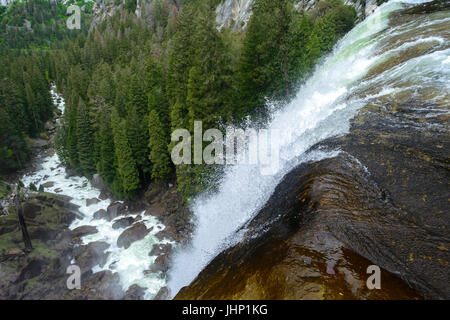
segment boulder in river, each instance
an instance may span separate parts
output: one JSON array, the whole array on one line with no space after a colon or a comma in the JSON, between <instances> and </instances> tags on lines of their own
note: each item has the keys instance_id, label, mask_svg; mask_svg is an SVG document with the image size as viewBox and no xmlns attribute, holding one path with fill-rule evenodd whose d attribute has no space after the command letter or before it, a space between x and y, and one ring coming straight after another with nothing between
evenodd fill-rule
<instances>
[{"instance_id":1,"label":"boulder in river","mask_svg":"<svg viewBox=\"0 0 450 320\"><path fill-rule=\"evenodd\" d=\"M105 250L111 246L107 243L102 241L95 241L97 242L92 242L86 245L79 247L78 252L75 257L75 261L77 265L82 269L82 273L89 271L96 265L100 265L100 268L104 266L107 260L109 253L105 253Z\"/></svg>"},{"instance_id":2,"label":"boulder in river","mask_svg":"<svg viewBox=\"0 0 450 320\"><path fill-rule=\"evenodd\" d=\"M102 190L106 188L105 184L103 180L99 174L94 174L91 180L91 185L96 188Z\"/></svg>"},{"instance_id":3,"label":"boulder in river","mask_svg":"<svg viewBox=\"0 0 450 320\"><path fill-rule=\"evenodd\" d=\"M123 300L143 300L144 298L145 293L145 289L136 284L134 284L130 286L126 292L124 298L123 296Z\"/></svg>"},{"instance_id":4,"label":"boulder in river","mask_svg":"<svg viewBox=\"0 0 450 320\"><path fill-rule=\"evenodd\" d=\"M78 174L74 169L68 168L66 167L65 169L66 173L65 178L67 179L74 176L77 176Z\"/></svg>"},{"instance_id":5,"label":"boulder in river","mask_svg":"<svg viewBox=\"0 0 450 320\"><path fill-rule=\"evenodd\" d=\"M153 299L154 300L168 300L170 299L170 295L168 287L164 286L158 292Z\"/></svg>"},{"instance_id":6,"label":"boulder in river","mask_svg":"<svg viewBox=\"0 0 450 320\"><path fill-rule=\"evenodd\" d=\"M101 219L107 219L107 214L106 210L102 209L101 209L97 211L93 214L93 218L94 220Z\"/></svg>"},{"instance_id":7,"label":"boulder in river","mask_svg":"<svg viewBox=\"0 0 450 320\"><path fill-rule=\"evenodd\" d=\"M94 234L98 232L98 229L94 226L84 225L86 226L81 226L76 228L72 230L72 236L78 238L80 238L84 236Z\"/></svg>"},{"instance_id":8,"label":"boulder in river","mask_svg":"<svg viewBox=\"0 0 450 320\"><path fill-rule=\"evenodd\" d=\"M40 185L41 186L45 188L49 188L53 187L55 183L52 181L48 181L50 182L46 182Z\"/></svg>"},{"instance_id":9,"label":"boulder in river","mask_svg":"<svg viewBox=\"0 0 450 320\"><path fill-rule=\"evenodd\" d=\"M133 224L135 220L133 217L127 217L119 219L118 220L114 222L112 226L114 228L112 229L117 229L126 228Z\"/></svg>"},{"instance_id":10,"label":"boulder in river","mask_svg":"<svg viewBox=\"0 0 450 320\"><path fill-rule=\"evenodd\" d=\"M125 230L119 237L117 241L117 246L120 247L124 247L125 249L129 248L132 243L139 240L143 239L149 232L146 227L144 223L140 222L135 224L131 227Z\"/></svg>"},{"instance_id":11,"label":"boulder in river","mask_svg":"<svg viewBox=\"0 0 450 320\"><path fill-rule=\"evenodd\" d=\"M107 217L110 222L112 220L121 214L122 212L126 210L126 206L123 203L119 202L115 202L111 204L110 204L107 209Z\"/></svg>"},{"instance_id":12,"label":"boulder in river","mask_svg":"<svg viewBox=\"0 0 450 320\"><path fill-rule=\"evenodd\" d=\"M92 198L90 199L86 199L86 206L88 206L96 204L99 202L100 202L100 200L96 198Z\"/></svg>"},{"instance_id":13,"label":"boulder in river","mask_svg":"<svg viewBox=\"0 0 450 320\"><path fill-rule=\"evenodd\" d=\"M156 258L154 263L151 265L150 270L152 272L160 272L158 271L165 273L169 268L169 261L170 263L169 255L165 254L162 254Z\"/></svg>"}]
</instances>

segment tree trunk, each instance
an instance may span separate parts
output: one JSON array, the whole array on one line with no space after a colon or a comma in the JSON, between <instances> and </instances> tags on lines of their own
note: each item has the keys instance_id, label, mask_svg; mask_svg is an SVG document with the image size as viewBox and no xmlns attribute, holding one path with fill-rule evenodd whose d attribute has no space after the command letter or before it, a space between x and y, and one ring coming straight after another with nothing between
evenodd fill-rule
<instances>
[{"instance_id":1,"label":"tree trunk","mask_svg":"<svg viewBox=\"0 0 450 320\"><path fill-rule=\"evenodd\" d=\"M19 225L22 232L23 239L25 246L25 251L29 253L32 249L32 245L31 240L28 233L25 221L23 216L23 212L22 205L19 198L19 195L17 195L15 200L14 201L15 209L19 219Z\"/></svg>"}]
</instances>

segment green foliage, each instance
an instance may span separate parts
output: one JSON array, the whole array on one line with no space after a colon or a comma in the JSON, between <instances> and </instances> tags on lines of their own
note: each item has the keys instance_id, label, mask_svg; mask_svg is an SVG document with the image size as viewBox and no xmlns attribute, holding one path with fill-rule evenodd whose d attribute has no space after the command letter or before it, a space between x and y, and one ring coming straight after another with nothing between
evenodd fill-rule
<instances>
[{"instance_id":1,"label":"green foliage","mask_svg":"<svg viewBox=\"0 0 450 320\"><path fill-rule=\"evenodd\" d=\"M35 138L44 129L44 124L51 116L53 112L48 82L45 78L45 71L42 70L43 60L39 57L34 55L20 56L18 57L11 52L1 57L4 62L0 68L0 173L10 172L23 167L28 159L29 155L29 151L26 141L26 137Z\"/></svg>"},{"instance_id":2,"label":"green foliage","mask_svg":"<svg viewBox=\"0 0 450 320\"><path fill-rule=\"evenodd\" d=\"M38 191L38 190L35 184L31 182L32 183L30 183L28 188L32 191Z\"/></svg>"},{"instance_id":3,"label":"green foliage","mask_svg":"<svg viewBox=\"0 0 450 320\"><path fill-rule=\"evenodd\" d=\"M135 196L140 186L139 175L136 165L136 163L132 155L132 150L127 139L126 126L126 122L120 119L117 112L115 110L112 115L112 122L114 137L115 151L115 155L117 159L117 172L119 177L120 185L115 185L125 197L131 198Z\"/></svg>"},{"instance_id":4,"label":"green foliage","mask_svg":"<svg viewBox=\"0 0 450 320\"><path fill-rule=\"evenodd\" d=\"M77 124L76 128L77 136L77 147L79 163L79 168L86 176L90 177L95 172L96 166L95 164L96 162L94 150L94 132L90 113L89 108L80 97L77 112Z\"/></svg>"},{"instance_id":5,"label":"green foliage","mask_svg":"<svg viewBox=\"0 0 450 320\"><path fill-rule=\"evenodd\" d=\"M196 0L184 1L180 11L163 0L154 0L151 23L134 15L136 0L125 0L124 9L99 24L87 35L80 31L77 38L57 42L60 49L43 54L41 69L49 72L42 80L54 79L66 98L66 108L55 141L58 153L65 164L87 175L98 172L116 196L133 198L153 180L171 179L175 173L179 188L187 198L210 187L217 168L209 165L183 165L173 168L169 155L174 144L170 142L170 132L182 127L192 132L194 121L202 121L203 129L220 128L230 122L238 124L249 116L257 120L263 120L267 114L266 99L289 100L294 96L296 87L306 79L319 59L331 50L338 39L352 27L356 18L355 10L336 0L318 2L316 10L307 13L296 11L290 0L254 0L253 13L245 33L218 29L215 20L216 0ZM36 102L43 99L37 93L42 89L16 84L18 90L10 86L8 92L18 92L17 97L9 93L11 105L28 106L20 116L29 135L37 134L44 123L45 113ZM0 155L6 163L19 154L11 151L14 144L7 144ZM16 119L0 113L0 117L6 118L9 125ZM0 132L11 130L0 123ZM19 145L21 135L16 135Z\"/></svg>"},{"instance_id":6,"label":"green foliage","mask_svg":"<svg viewBox=\"0 0 450 320\"><path fill-rule=\"evenodd\" d=\"M66 27L67 12L67 8L72 2L65 3L58 1L27 0L29 1L16 1L12 3L7 7L0 6L0 36L3 40L0 44L0 51L4 50L17 49L30 49L39 48L46 49L60 41L67 38L74 38L80 34L85 33L90 23L90 14L92 10L93 1L79 1L79 4L85 5L85 10L82 14L81 20L82 26L82 30L71 30Z\"/></svg>"},{"instance_id":7,"label":"green foliage","mask_svg":"<svg viewBox=\"0 0 450 320\"><path fill-rule=\"evenodd\" d=\"M130 12L134 12L136 10L137 4L137 0L125 0L124 8L128 10Z\"/></svg>"},{"instance_id":8,"label":"green foliage","mask_svg":"<svg viewBox=\"0 0 450 320\"><path fill-rule=\"evenodd\" d=\"M156 110L151 110L149 117L149 143L150 151L149 158L152 164L152 172L151 177L156 180L162 180L168 177L172 170L171 166L171 162L167 147L168 143L168 135L166 131L163 123L162 123Z\"/></svg>"}]
</instances>

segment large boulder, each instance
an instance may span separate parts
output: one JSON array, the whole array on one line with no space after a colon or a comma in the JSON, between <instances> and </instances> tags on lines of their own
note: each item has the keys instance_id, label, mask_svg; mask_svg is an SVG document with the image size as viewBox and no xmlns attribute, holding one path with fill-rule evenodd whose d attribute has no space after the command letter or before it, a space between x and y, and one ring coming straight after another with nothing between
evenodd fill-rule
<instances>
[{"instance_id":1,"label":"large boulder","mask_svg":"<svg viewBox=\"0 0 450 320\"><path fill-rule=\"evenodd\" d=\"M124 247L125 249L129 248L132 243L139 240L143 239L149 232L143 222L140 222L135 224L131 227L125 230L119 237L117 241L118 248L119 247Z\"/></svg>"},{"instance_id":2,"label":"large boulder","mask_svg":"<svg viewBox=\"0 0 450 320\"><path fill-rule=\"evenodd\" d=\"M74 176L78 176L78 173L73 169L65 167L67 168L65 169L66 173L65 178L67 179Z\"/></svg>"},{"instance_id":3,"label":"large boulder","mask_svg":"<svg viewBox=\"0 0 450 320\"><path fill-rule=\"evenodd\" d=\"M99 174L94 174L91 180L91 184L92 186L101 190L105 189L106 188L105 184L103 180Z\"/></svg>"},{"instance_id":4,"label":"large boulder","mask_svg":"<svg viewBox=\"0 0 450 320\"><path fill-rule=\"evenodd\" d=\"M164 273L168 271L170 262L169 255L165 254L158 256L155 260L155 262L151 265L150 270L152 272L162 272Z\"/></svg>"},{"instance_id":5,"label":"large boulder","mask_svg":"<svg viewBox=\"0 0 450 320\"><path fill-rule=\"evenodd\" d=\"M135 284L131 286L130 286L126 292L124 298L123 296L123 300L143 300L144 298L145 293L145 289L136 284Z\"/></svg>"},{"instance_id":6,"label":"large boulder","mask_svg":"<svg viewBox=\"0 0 450 320\"><path fill-rule=\"evenodd\" d=\"M135 220L133 217L127 217L119 219L118 220L114 222L112 226L114 230L115 229L121 229L126 228L133 224Z\"/></svg>"},{"instance_id":7,"label":"large boulder","mask_svg":"<svg viewBox=\"0 0 450 320\"><path fill-rule=\"evenodd\" d=\"M86 206L90 206L96 204L100 202L100 200L96 198L92 198L90 199L86 199Z\"/></svg>"},{"instance_id":8,"label":"large boulder","mask_svg":"<svg viewBox=\"0 0 450 320\"><path fill-rule=\"evenodd\" d=\"M170 298L170 293L168 287L164 286L158 292L153 299L154 300L169 300Z\"/></svg>"},{"instance_id":9,"label":"large boulder","mask_svg":"<svg viewBox=\"0 0 450 320\"><path fill-rule=\"evenodd\" d=\"M99 264L101 268L104 266L107 260L109 253L105 253L105 250L109 248L109 244L105 242L99 241L95 241L97 242L92 242L87 245L79 246L76 251L75 260L76 264L80 267L83 273L87 272L92 269L95 265Z\"/></svg>"},{"instance_id":10,"label":"large boulder","mask_svg":"<svg viewBox=\"0 0 450 320\"><path fill-rule=\"evenodd\" d=\"M107 219L108 215L107 216L107 211L103 209L101 209L97 211L93 214L93 218L94 220L103 219Z\"/></svg>"},{"instance_id":11,"label":"large boulder","mask_svg":"<svg viewBox=\"0 0 450 320\"><path fill-rule=\"evenodd\" d=\"M110 204L107 209L107 219L110 221L116 218L117 217L126 210L126 206L123 203L119 202L115 202L111 204Z\"/></svg>"},{"instance_id":12,"label":"large boulder","mask_svg":"<svg viewBox=\"0 0 450 320\"><path fill-rule=\"evenodd\" d=\"M98 230L95 226L91 226L85 225L86 226L81 226L76 228L72 230L72 237L80 238L84 236L94 234L98 232Z\"/></svg>"},{"instance_id":13,"label":"large boulder","mask_svg":"<svg viewBox=\"0 0 450 320\"><path fill-rule=\"evenodd\" d=\"M48 181L50 182L46 182L40 185L41 186L45 188L49 188L53 187L55 183L52 181Z\"/></svg>"}]
</instances>

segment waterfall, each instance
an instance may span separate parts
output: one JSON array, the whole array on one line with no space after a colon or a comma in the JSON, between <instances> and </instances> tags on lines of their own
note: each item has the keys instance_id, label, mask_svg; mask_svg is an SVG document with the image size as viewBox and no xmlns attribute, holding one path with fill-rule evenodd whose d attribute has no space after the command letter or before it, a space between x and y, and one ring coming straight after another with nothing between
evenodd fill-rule
<instances>
[{"instance_id":1,"label":"waterfall","mask_svg":"<svg viewBox=\"0 0 450 320\"><path fill-rule=\"evenodd\" d=\"M415 95L418 89L430 91L431 96L438 97L437 92L448 92L449 69L448 13L442 12L400 22L390 21L390 15L414 4L428 2L419 0L401 1L394 0L382 5L364 21L360 23L337 44L332 52L317 68L309 80L298 91L294 100L283 108L274 112L266 129L282 132L277 143L280 148L278 169L274 175L262 175L259 165L239 165L227 166L217 191L213 194L199 196L192 204L196 225L190 245L177 251L172 261L168 285L173 296L184 286L189 285L210 260L223 250L239 241L243 233L241 229L267 201L284 175L300 163L335 156L339 150L308 150L317 143L331 137L342 135L348 132L351 119L372 100L401 93ZM435 27L441 34L430 32ZM391 63L394 58L400 60L397 64ZM439 98L448 100L448 96Z\"/></svg>"}]
</instances>

